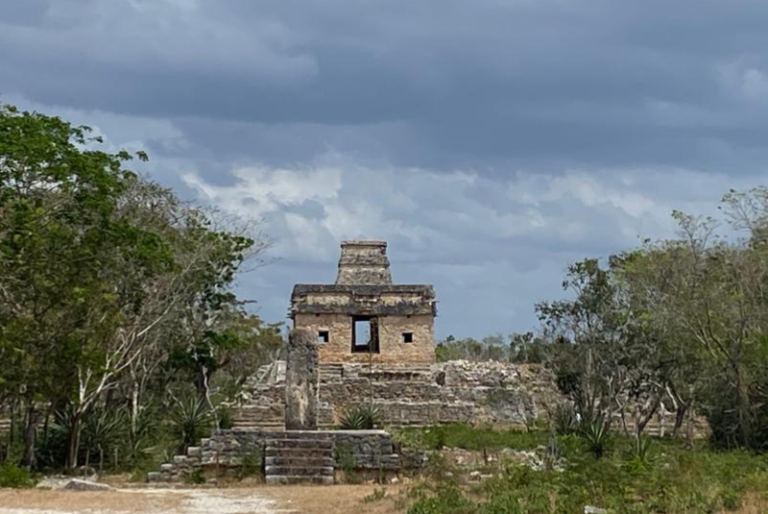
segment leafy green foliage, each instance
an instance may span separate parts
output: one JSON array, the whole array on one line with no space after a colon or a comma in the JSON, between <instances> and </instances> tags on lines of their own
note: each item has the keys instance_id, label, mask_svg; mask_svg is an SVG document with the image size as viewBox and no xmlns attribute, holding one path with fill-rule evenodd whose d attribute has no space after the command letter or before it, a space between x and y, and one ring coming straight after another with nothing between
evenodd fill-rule
<instances>
[{"instance_id":1,"label":"leafy green foliage","mask_svg":"<svg viewBox=\"0 0 768 514\"><path fill-rule=\"evenodd\" d=\"M269 360L282 341L279 324L269 324L246 311L246 304L232 292L232 282L245 263L268 245L254 222L226 219L183 202L172 192L124 168L130 159L147 160L143 151L133 155L123 151L112 154L99 150L100 138L91 136L89 127L76 127L57 117L21 111L0 103L0 363L0 410L8 404L31 420L22 455L29 466L75 466L84 460L110 466L144 465L166 451L176 436L182 445L199 436L207 422L194 422L174 408L174 398L193 396L210 404L236 399L254 368ZM174 429L159 415L175 409ZM51 430L42 430L39 419L44 416Z\"/></svg>"},{"instance_id":2,"label":"leafy green foliage","mask_svg":"<svg viewBox=\"0 0 768 514\"><path fill-rule=\"evenodd\" d=\"M28 471L9 462L0 464L0 488L6 487L9 488L22 488L34 486L34 481Z\"/></svg>"},{"instance_id":3,"label":"leafy green foliage","mask_svg":"<svg viewBox=\"0 0 768 514\"><path fill-rule=\"evenodd\" d=\"M554 408L550 414L552 427L557 435L568 435L577 433L579 429L579 423L574 410L572 406L566 403L559 403Z\"/></svg>"},{"instance_id":4,"label":"leafy green foliage","mask_svg":"<svg viewBox=\"0 0 768 514\"><path fill-rule=\"evenodd\" d=\"M349 443L343 443L336 446L334 450L334 458L336 465L344 474L344 478L347 483L357 483L361 480L356 471L357 461L353 449Z\"/></svg>"},{"instance_id":5,"label":"leafy green foliage","mask_svg":"<svg viewBox=\"0 0 768 514\"><path fill-rule=\"evenodd\" d=\"M634 439L631 449L627 454L627 465L628 469L633 469L637 471L650 469L653 465L655 456L653 450L653 439L644 435L637 435Z\"/></svg>"},{"instance_id":6,"label":"leafy green foliage","mask_svg":"<svg viewBox=\"0 0 768 514\"><path fill-rule=\"evenodd\" d=\"M405 446L426 450L434 450L446 447L461 448L480 451L485 450L497 450L508 448L521 450L534 448L547 445L549 441L547 432L541 431L502 430L489 427L475 427L464 424L451 424L421 428L414 428L402 429L395 431L394 436L399 443Z\"/></svg>"},{"instance_id":7,"label":"leafy green foliage","mask_svg":"<svg viewBox=\"0 0 768 514\"><path fill-rule=\"evenodd\" d=\"M454 360L487 361L504 361L520 363L541 363L545 361L548 355L548 346L545 340L535 335L531 332L521 334L517 333L512 334L506 339L500 334L485 337L481 340L470 338L460 339L450 336L436 344L436 358L439 363Z\"/></svg>"},{"instance_id":8,"label":"leafy green foliage","mask_svg":"<svg viewBox=\"0 0 768 514\"><path fill-rule=\"evenodd\" d=\"M187 477L186 481L190 484L195 485L200 485L206 483L206 479L204 470L198 466L192 470Z\"/></svg>"},{"instance_id":9,"label":"leafy green foliage","mask_svg":"<svg viewBox=\"0 0 768 514\"><path fill-rule=\"evenodd\" d=\"M262 467L263 460L261 451L255 448L251 448L244 453L241 458L241 462L237 472L237 478L241 480L250 477L261 477L263 474L263 465Z\"/></svg>"},{"instance_id":10,"label":"leafy green foliage","mask_svg":"<svg viewBox=\"0 0 768 514\"><path fill-rule=\"evenodd\" d=\"M614 443L618 451L604 454L599 460L583 445L574 443L573 436L561 436L556 439L567 464L560 472L551 469L535 470L520 464L503 463L489 479L474 487L463 487L457 477L460 472L437 458L430 462L434 468L426 471L429 480L412 488L410 512L510 513L583 513L585 505L593 505L618 514L636 514L654 512L673 514L711 512L736 509L744 503L747 493L763 491L768 484L768 465L761 456L739 451L722 452L714 451L702 443L693 450L684 448L678 441L656 440L652 443L656 450L651 458L651 445L644 440L639 450L645 457L638 457L637 438L616 437ZM527 433L504 433L505 441L516 447L536 448L537 444ZM476 440L488 438L484 429L478 431L482 435L466 438L474 448ZM638 458L645 460L642 466L637 465ZM765 510L757 507L756 512Z\"/></svg>"}]
</instances>

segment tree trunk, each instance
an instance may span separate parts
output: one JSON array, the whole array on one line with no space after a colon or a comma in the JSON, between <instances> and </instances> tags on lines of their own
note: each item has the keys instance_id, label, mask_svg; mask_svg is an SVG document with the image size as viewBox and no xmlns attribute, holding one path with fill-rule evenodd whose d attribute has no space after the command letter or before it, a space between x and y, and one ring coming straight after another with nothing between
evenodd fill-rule
<instances>
[{"instance_id":1,"label":"tree trunk","mask_svg":"<svg viewBox=\"0 0 768 514\"><path fill-rule=\"evenodd\" d=\"M637 425L637 435L640 436L645 428L657 411L661 402L661 393L659 393L654 400L645 416L639 419Z\"/></svg>"},{"instance_id":2,"label":"tree trunk","mask_svg":"<svg viewBox=\"0 0 768 514\"><path fill-rule=\"evenodd\" d=\"M136 434L138 417L139 409L139 386L138 382L134 379L132 384L131 401L131 432L132 436Z\"/></svg>"},{"instance_id":3,"label":"tree trunk","mask_svg":"<svg viewBox=\"0 0 768 514\"><path fill-rule=\"evenodd\" d=\"M678 400L677 409L675 415L675 422L672 433L672 438L677 437L683 425L688 409L688 405Z\"/></svg>"},{"instance_id":4,"label":"tree trunk","mask_svg":"<svg viewBox=\"0 0 768 514\"><path fill-rule=\"evenodd\" d=\"M77 465L79 449L80 435L80 424L82 413L76 411L73 415L68 451L67 464L69 469L75 469Z\"/></svg>"},{"instance_id":5,"label":"tree trunk","mask_svg":"<svg viewBox=\"0 0 768 514\"><path fill-rule=\"evenodd\" d=\"M22 464L31 470L36 465L35 452L37 425L37 414L35 410L34 402L30 400L28 403L25 423L24 438L24 451Z\"/></svg>"},{"instance_id":6,"label":"tree trunk","mask_svg":"<svg viewBox=\"0 0 768 514\"><path fill-rule=\"evenodd\" d=\"M735 375L735 380L737 399L737 405L739 425L739 433L741 440L741 445L749 446L751 426L749 426L750 408L750 404L741 366L736 361L731 361L733 370Z\"/></svg>"}]
</instances>

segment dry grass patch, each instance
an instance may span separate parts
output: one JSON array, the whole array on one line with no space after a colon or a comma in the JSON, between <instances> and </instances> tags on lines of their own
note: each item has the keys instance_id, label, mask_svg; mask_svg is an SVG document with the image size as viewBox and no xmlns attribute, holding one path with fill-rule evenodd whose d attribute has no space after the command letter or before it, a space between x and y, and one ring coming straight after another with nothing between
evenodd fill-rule
<instances>
[{"instance_id":1,"label":"dry grass patch","mask_svg":"<svg viewBox=\"0 0 768 514\"><path fill-rule=\"evenodd\" d=\"M401 508L398 501L401 497L401 486L351 485L335 485L331 486L265 486L255 490L269 498L275 499L283 508L296 510L304 514L405 514L405 509ZM386 490L384 498L374 499L376 495L375 491Z\"/></svg>"},{"instance_id":2,"label":"dry grass patch","mask_svg":"<svg viewBox=\"0 0 768 514\"><path fill-rule=\"evenodd\" d=\"M180 494L147 494L137 491L109 491L89 492L59 491L28 489L24 490L5 490L0 490L0 513L7 509L55 511L62 512L80 512L88 510L96 512L113 511L152 513L173 511L179 508L184 497Z\"/></svg>"}]
</instances>

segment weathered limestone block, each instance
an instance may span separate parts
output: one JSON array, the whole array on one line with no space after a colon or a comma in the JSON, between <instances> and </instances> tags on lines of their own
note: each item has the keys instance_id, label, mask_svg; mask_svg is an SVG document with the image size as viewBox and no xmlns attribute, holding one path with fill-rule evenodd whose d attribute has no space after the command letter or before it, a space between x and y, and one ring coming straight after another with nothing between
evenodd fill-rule
<instances>
[{"instance_id":1,"label":"weathered limestone block","mask_svg":"<svg viewBox=\"0 0 768 514\"><path fill-rule=\"evenodd\" d=\"M287 430L317 430L318 352L314 333L304 329L295 329L290 332L287 350L287 357L285 391L285 426Z\"/></svg>"}]
</instances>

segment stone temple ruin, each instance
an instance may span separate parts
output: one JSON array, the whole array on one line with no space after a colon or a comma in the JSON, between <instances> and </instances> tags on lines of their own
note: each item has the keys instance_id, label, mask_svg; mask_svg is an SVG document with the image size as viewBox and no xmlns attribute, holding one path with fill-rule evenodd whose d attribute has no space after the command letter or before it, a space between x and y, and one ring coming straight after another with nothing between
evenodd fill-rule
<instances>
[{"instance_id":1,"label":"stone temple ruin","mask_svg":"<svg viewBox=\"0 0 768 514\"><path fill-rule=\"evenodd\" d=\"M385 430L337 430L344 410L363 403L379 409L385 427L426 426L451 423L488 424L521 428L546 415L546 409L563 401L550 372L541 365L498 362L435 362L433 324L436 313L436 294L430 285L393 285L384 241L343 241L336 283L325 285L297 284L291 298L290 316L294 324L286 348L287 361L278 361L260 368L248 382L248 393L237 407L234 429L221 430L148 476L151 481L178 481L195 469L235 469L247 457L260 459L267 483L334 483L344 472L388 474L420 465L420 456L399 447ZM665 423L662 418L651 423Z\"/></svg>"},{"instance_id":2,"label":"stone temple ruin","mask_svg":"<svg viewBox=\"0 0 768 514\"><path fill-rule=\"evenodd\" d=\"M357 473L392 473L418 464L418 458L404 453L384 430L336 430L344 410L359 404L373 405L380 411L385 427L422 426L447 423L486 423L523 426L542 415L546 406L556 403L560 396L548 371L539 366L502 363L435 362L434 341L434 319L436 315L436 295L431 285L393 285L385 241L346 241L342 243L337 278L335 284L296 284L291 299L290 316L294 324L287 346L287 361L278 361L259 369L248 383L248 393L239 406L233 430L221 430L150 475L150 480L176 481L196 468L237 466L247 454L255 453L261 457L267 483L334 483L342 460Z\"/></svg>"},{"instance_id":3,"label":"stone temple ruin","mask_svg":"<svg viewBox=\"0 0 768 514\"><path fill-rule=\"evenodd\" d=\"M434 318L436 314L435 293L431 285L405 285L393 284L386 252L387 244L382 241L344 241L342 245L336 284L297 284L292 293L290 316L296 328L306 328L316 334L321 362L434 363Z\"/></svg>"}]
</instances>

